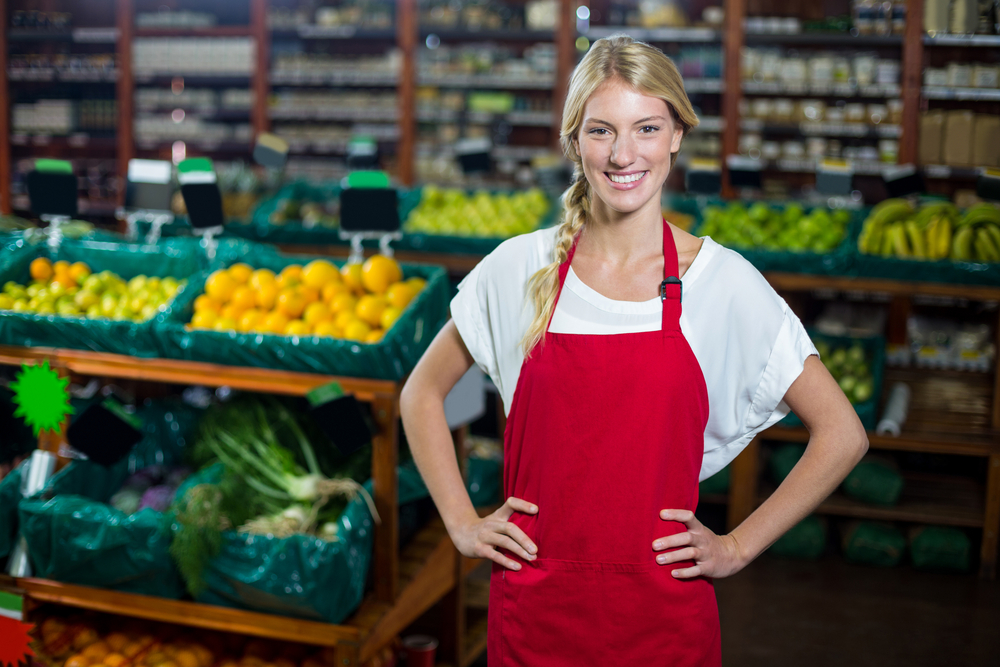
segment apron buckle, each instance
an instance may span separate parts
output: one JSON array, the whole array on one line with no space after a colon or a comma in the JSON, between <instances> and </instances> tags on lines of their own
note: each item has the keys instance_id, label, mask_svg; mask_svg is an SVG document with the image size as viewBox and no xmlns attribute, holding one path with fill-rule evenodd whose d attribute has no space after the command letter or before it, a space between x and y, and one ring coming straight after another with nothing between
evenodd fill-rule
<instances>
[{"instance_id":1,"label":"apron buckle","mask_svg":"<svg viewBox=\"0 0 1000 667\"><path fill-rule=\"evenodd\" d=\"M667 296L666 289L667 285L676 284L679 289L679 301L682 301L682 282L677 276L668 276L661 282L659 292L661 300L666 300Z\"/></svg>"}]
</instances>

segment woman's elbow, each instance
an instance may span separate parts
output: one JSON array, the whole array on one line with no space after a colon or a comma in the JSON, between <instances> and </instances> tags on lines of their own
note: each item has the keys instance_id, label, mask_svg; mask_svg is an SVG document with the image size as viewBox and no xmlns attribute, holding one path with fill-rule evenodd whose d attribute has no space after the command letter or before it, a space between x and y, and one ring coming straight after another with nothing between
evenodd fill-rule
<instances>
[{"instance_id":1,"label":"woman's elbow","mask_svg":"<svg viewBox=\"0 0 1000 667\"><path fill-rule=\"evenodd\" d=\"M868 435L864 427L859 418L855 414L856 427L852 439L856 446L857 451L856 458L859 460L869 451L869 444Z\"/></svg>"}]
</instances>

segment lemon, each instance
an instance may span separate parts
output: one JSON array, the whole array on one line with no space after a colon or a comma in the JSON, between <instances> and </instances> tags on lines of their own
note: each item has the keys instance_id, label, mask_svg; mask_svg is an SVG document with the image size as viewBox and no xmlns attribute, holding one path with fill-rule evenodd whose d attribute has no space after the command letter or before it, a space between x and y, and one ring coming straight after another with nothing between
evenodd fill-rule
<instances>
[{"instance_id":1,"label":"lemon","mask_svg":"<svg viewBox=\"0 0 1000 667\"><path fill-rule=\"evenodd\" d=\"M310 325L303 321L297 319L289 322L284 333L287 335L307 335L310 333L311 329Z\"/></svg>"},{"instance_id":2,"label":"lemon","mask_svg":"<svg viewBox=\"0 0 1000 667\"><path fill-rule=\"evenodd\" d=\"M340 331L334 322L328 320L326 321L322 321L316 324L314 329L314 333L319 336L338 336Z\"/></svg>"},{"instance_id":3,"label":"lemon","mask_svg":"<svg viewBox=\"0 0 1000 667\"><path fill-rule=\"evenodd\" d=\"M204 310L202 311L197 311L192 318L190 323L194 328L211 329L214 325L217 319L217 315L214 311L208 310Z\"/></svg>"},{"instance_id":4,"label":"lemon","mask_svg":"<svg viewBox=\"0 0 1000 667\"><path fill-rule=\"evenodd\" d=\"M288 323L288 318L281 313L276 311L266 315L258 325L258 329L265 332L274 333L283 333Z\"/></svg>"},{"instance_id":5,"label":"lemon","mask_svg":"<svg viewBox=\"0 0 1000 667\"><path fill-rule=\"evenodd\" d=\"M238 285L231 275L226 270L217 270L208 277L205 286L205 292L212 297L221 303L228 302Z\"/></svg>"},{"instance_id":6,"label":"lemon","mask_svg":"<svg viewBox=\"0 0 1000 667\"><path fill-rule=\"evenodd\" d=\"M292 287L301 283L302 281L302 266L300 265L291 264L282 269L277 278L278 285L282 288Z\"/></svg>"},{"instance_id":7,"label":"lemon","mask_svg":"<svg viewBox=\"0 0 1000 667\"><path fill-rule=\"evenodd\" d=\"M388 331L402 314L402 310L394 306L388 306L382 312L379 323L384 330Z\"/></svg>"},{"instance_id":8,"label":"lemon","mask_svg":"<svg viewBox=\"0 0 1000 667\"><path fill-rule=\"evenodd\" d=\"M263 317L263 315L259 310L254 309L244 311L238 320L237 327L240 331L245 332L253 331Z\"/></svg>"},{"instance_id":9,"label":"lemon","mask_svg":"<svg viewBox=\"0 0 1000 667\"><path fill-rule=\"evenodd\" d=\"M384 336L385 332L380 329L374 329L365 337L364 342L369 344L374 343L381 341Z\"/></svg>"},{"instance_id":10,"label":"lemon","mask_svg":"<svg viewBox=\"0 0 1000 667\"><path fill-rule=\"evenodd\" d=\"M391 285L386 292L386 298L390 306L396 307L402 310L413 300L417 293L413 286L403 282L398 282Z\"/></svg>"},{"instance_id":11,"label":"lemon","mask_svg":"<svg viewBox=\"0 0 1000 667\"><path fill-rule=\"evenodd\" d=\"M222 304L217 300L206 294L201 294L195 300L193 306L196 312L207 310L218 313L221 310Z\"/></svg>"},{"instance_id":12,"label":"lemon","mask_svg":"<svg viewBox=\"0 0 1000 667\"><path fill-rule=\"evenodd\" d=\"M344 328L344 338L351 340L362 341L366 338L371 331L371 327L366 323L358 319L354 319L347 324Z\"/></svg>"},{"instance_id":13,"label":"lemon","mask_svg":"<svg viewBox=\"0 0 1000 667\"><path fill-rule=\"evenodd\" d=\"M359 290L364 288L362 280L362 264L346 264L341 267L341 276L345 285L353 290Z\"/></svg>"},{"instance_id":14,"label":"lemon","mask_svg":"<svg viewBox=\"0 0 1000 667\"><path fill-rule=\"evenodd\" d=\"M250 266L244 263L235 263L228 270L230 276L239 284L246 284L250 279L254 271Z\"/></svg>"},{"instance_id":15,"label":"lemon","mask_svg":"<svg viewBox=\"0 0 1000 667\"><path fill-rule=\"evenodd\" d=\"M254 271L249 281L249 285L255 289L259 289L264 285L270 285L276 283L276 277L273 271L266 269L259 269Z\"/></svg>"},{"instance_id":16,"label":"lemon","mask_svg":"<svg viewBox=\"0 0 1000 667\"><path fill-rule=\"evenodd\" d=\"M332 312L328 306L321 302L315 302L309 304L306 308L303 315L303 320L311 325L315 325L320 322L328 320L332 317Z\"/></svg>"},{"instance_id":17,"label":"lemon","mask_svg":"<svg viewBox=\"0 0 1000 667\"><path fill-rule=\"evenodd\" d=\"M277 282L267 284L263 284L256 289L255 298L256 306L263 310L271 310L274 306L276 302L279 290Z\"/></svg>"},{"instance_id":18,"label":"lemon","mask_svg":"<svg viewBox=\"0 0 1000 667\"><path fill-rule=\"evenodd\" d=\"M221 318L231 320L234 322L239 322L243 314L247 309L240 306L234 303L230 303L222 308L219 314Z\"/></svg>"},{"instance_id":19,"label":"lemon","mask_svg":"<svg viewBox=\"0 0 1000 667\"><path fill-rule=\"evenodd\" d=\"M342 292L334 297L330 303L330 308L333 313L339 313L347 311L353 313L357 304L357 301L353 295L346 292Z\"/></svg>"},{"instance_id":20,"label":"lemon","mask_svg":"<svg viewBox=\"0 0 1000 667\"><path fill-rule=\"evenodd\" d=\"M252 287L244 285L235 289L232 294L230 301L231 304L238 306L243 310L253 307L256 303L256 293Z\"/></svg>"},{"instance_id":21,"label":"lemon","mask_svg":"<svg viewBox=\"0 0 1000 667\"><path fill-rule=\"evenodd\" d=\"M300 317L306 305L305 297L301 293L294 289L290 288L285 288L278 295L276 309L292 319Z\"/></svg>"},{"instance_id":22,"label":"lemon","mask_svg":"<svg viewBox=\"0 0 1000 667\"><path fill-rule=\"evenodd\" d=\"M220 317L215 322L212 328L218 331L230 331L235 330L237 325L234 319L226 317Z\"/></svg>"}]
</instances>

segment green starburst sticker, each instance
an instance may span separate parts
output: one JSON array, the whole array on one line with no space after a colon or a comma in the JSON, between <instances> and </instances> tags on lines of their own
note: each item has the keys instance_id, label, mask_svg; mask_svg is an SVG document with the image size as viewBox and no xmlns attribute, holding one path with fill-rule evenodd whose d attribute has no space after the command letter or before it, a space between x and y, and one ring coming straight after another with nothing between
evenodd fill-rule
<instances>
[{"instance_id":1,"label":"green starburst sticker","mask_svg":"<svg viewBox=\"0 0 1000 667\"><path fill-rule=\"evenodd\" d=\"M9 385L14 394L13 400L17 405L14 415L23 418L26 424L32 428L36 438L42 430L57 430L68 415L74 414L74 410L70 404L68 390L69 378L61 378L55 370L51 369L47 359L40 364L33 366L23 365L15 380Z\"/></svg>"}]
</instances>

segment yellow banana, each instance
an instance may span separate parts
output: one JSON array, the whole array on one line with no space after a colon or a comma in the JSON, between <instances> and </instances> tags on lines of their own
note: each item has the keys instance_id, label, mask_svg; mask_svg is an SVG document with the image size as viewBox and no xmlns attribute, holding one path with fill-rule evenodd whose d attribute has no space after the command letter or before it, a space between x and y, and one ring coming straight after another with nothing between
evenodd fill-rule
<instances>
[{"instance_id":1,"label":"yellow banana","mask_svg":"<svg viewBox=\"0 0 1000 667\"><path fill-rule=\"evenodd\" d=\"M914 220L910 219L903 223L905 232L911 248L913 256L919 259L925 259L928 257L926 240L923 231L919 228Z\"/></svg>"},{"instance_id":2,"label":"yellow banana","mask_svg":"<svg viewBox=\"0 0 1000 667\"><path fill-rule=\"evenodd\" d=\"M976 230L974 244L978 257L981 261L990 262L1000 261L1000 249L994 244L992 236L986 229L981 227Z\"/></svg>"},{"instance_id":3,"label":"yellow banana","mask_svg":"<svg viewBox=\"0 0 1000 667\"><path fill-rule=\"evenodd\" d=\"M940 220L937 242L935 246L935 257L938 259L944 259L949 256L952 240L952 222L950 218L945 217Z\"/></svg>"},{"instance_id":4,"label":"yellow banana","mask_svg":"<svg viewBox=\"0 0 1000 667\"><path fill-rule=\"evenodd\" d=\"M951 259L958 261L970 261L972 258L972 245L974 229L970 226L965 226L955 233L952 240Z\"/></svg>"},{"instance_id":5,"label":"yellow banana","mask_svg":"<svg viewBox=\"0 0 1000 667\"><path fill-rule=\"evenodd\" d=\"M912 252L907 242L906 234L903 221L892 223L890 230L892 239L893 249L897 257L907 258L912 256Z\"/></svg>"},{"instance_id":6,"label":"yellow banana","mask_svg":"<svg viewBox=\"0 0 1000 667\"><path fill-rule=\"evenodd\" d=\"M993 224L985 224L984 227L992 237L995 245L1000 249L1000 226Z\"/></svg>"}]
</instances>

